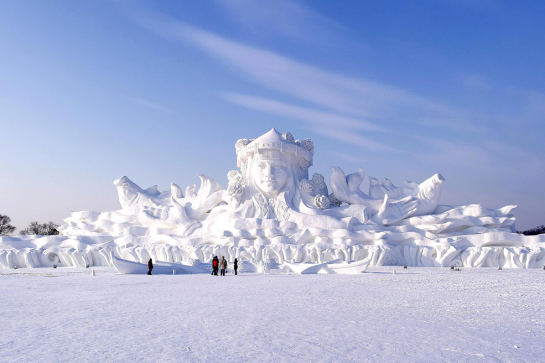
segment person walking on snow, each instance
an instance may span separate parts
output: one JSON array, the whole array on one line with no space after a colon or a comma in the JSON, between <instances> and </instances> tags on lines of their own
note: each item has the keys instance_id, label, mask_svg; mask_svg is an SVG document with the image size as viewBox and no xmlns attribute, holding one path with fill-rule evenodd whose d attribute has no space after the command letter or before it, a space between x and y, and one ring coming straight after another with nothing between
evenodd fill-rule
<instances>
[{"instance_id":1,"label":"person walking on snow","mask_svg":"<svg viewBox=\"0 0 545 363\"><path fill-rule=\"evenodd\" d=\"M218 275L218 268L219 262L217 256L214 256L212 263L213 269L213 275Z\"/></svg>"},{"instance_id":2,"label":"person walking on snow","mask_svg":"<svg viewBox=\"0 0 545 363\"><path fill-rule=\"evenodd\" d=\"M235 258L234 263L234 274L237 275L238 266L238 262L237 258Z\"/></svg>"},{"instance_id":3,"label":"person walking on snow","mask_svg":"<svg viewBox=\"0 0 545 363\"><path fill-rule=\"evenodd\" d=\"M152 259L150 258L148 262L148 267L149 271L148 271L147 275L152 275L152 271L153 267Z\"/></svg>"},{"instance_id":4,"label":"person walking on snow","mask_svg":"<svg viewBox=\"0 0 545 363\"><path fill-rule=\"evenodd\" d=\"M222 258L220 262L221 274L221 276L225 276L225 271L227 267L227 262L223 256L222 257Z\"/></svg>"}]
</instances>

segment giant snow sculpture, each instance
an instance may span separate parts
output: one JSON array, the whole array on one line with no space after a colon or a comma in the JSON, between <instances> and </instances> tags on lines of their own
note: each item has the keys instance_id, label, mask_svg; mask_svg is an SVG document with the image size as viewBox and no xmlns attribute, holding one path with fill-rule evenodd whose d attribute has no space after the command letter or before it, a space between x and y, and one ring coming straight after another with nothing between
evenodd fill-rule
<instances>
[{"instance_id":1,"label":"giant snow sculpture","mask_svg":"<svg viewBox=\"0 0 545 363\"><path fill-rule=\"evenodd\" d=\"M493 210L477 205L453 206L439 205L444 178L437 173L420 184L406 181L404 187L396 187L386 178L382 184L370 177L369 193L364 193L360 188L365 176L362 168L347 176L340 167L333 167L329 182L330 193L324 177L318 173L309 178L309 169L313 164L314 145L311 139L296 140L289 132L281 134L274 129L256 139L239 139L235 145L238 169L228 172L228 186L224 191L216 181L202 175L199 189L194 185L183 189L173 183L170 190L161 192L154 186L144 190L125 176L115 181L122 209L110 212L72 212L60 229L62 236L0 237L0 264L3 268L52 266L59 263L65 266L112 265L112 256L143 263L150 258L160 261L204 266L215 255L222 255L232 262L235 258L258 269L273 264L294 270L333 273L362 270L341 269L343 262L353 266L395 265L536 268L545 264L545 238L541 236L525 236L515 233L513 211L515 205Z\"/></svg>"}]
</instances>

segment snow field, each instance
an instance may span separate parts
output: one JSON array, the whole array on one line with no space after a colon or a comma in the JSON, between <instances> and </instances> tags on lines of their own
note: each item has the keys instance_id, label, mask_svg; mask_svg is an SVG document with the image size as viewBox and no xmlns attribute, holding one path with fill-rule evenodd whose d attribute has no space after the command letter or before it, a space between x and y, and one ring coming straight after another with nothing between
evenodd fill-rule
<instances>
[{"instance_id":1,"label":"snow field","mask_svg":"<svg viewBox=\"0 0 545 363\"><path fill-rule=\"evenodd\" d=\"M94 268L96 276L91 276L91 269L77 268L1 270L0 277L0 362L254 362L477 362L541 362L545 360L545 271L528 269L497 270L488 268L464 269L460 272L442 268L426 268L376 267L361 275L277 275L243 274L238 276L182 275L118 275L113 268Z\"/></svg>"}]
</instances>

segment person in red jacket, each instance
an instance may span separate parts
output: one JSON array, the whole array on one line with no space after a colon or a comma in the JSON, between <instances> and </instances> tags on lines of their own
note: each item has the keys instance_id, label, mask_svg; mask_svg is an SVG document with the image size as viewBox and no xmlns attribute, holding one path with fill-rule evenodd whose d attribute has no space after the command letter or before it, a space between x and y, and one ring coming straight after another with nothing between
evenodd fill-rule
<instances>
[{"instance_id":1,"label":"person in red jacket","mask_svg":"<svg viewBox=\"0 0 545 363\"><path fill-rule=\"evenodd\" d=\"M152 271L153 267L152 259L150 258L148 262L148 267L149 271L148 271L147 275L152 275Z\"/></svg>"},{"instance_id":2,"label":"person in red jacket","mask_svg":"<svg viewBox=\"0 0 545 363\"><path fill-rule=\"evenodd\" d=\"M218 275L218 271L219 263L217 256L214 256L212 263L213 269L213 270L212 274L217 276Z\"/></svg>"}]
</instances>

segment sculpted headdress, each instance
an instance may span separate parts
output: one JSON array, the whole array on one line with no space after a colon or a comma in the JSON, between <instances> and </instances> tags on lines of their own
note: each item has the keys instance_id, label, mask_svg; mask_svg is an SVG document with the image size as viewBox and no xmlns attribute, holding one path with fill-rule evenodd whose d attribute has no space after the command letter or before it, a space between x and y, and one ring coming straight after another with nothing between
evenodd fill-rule
<instances>
[{"instance_id":1,"label":"sculpted headdress","mask_svg":"<svg viewBox=\"0 0 545 363\"><path fill-rule=\"evenodd\" d=\"M295 140L289 131L281 134L273 128L270 131L256 139L239 139L235 145L237 157L237 166L244 170L248 159L257 154L264 154L269 158L276 158L279 153L291 153L302 169L307 169L313 165L313 159L314 147L311 139Z\"/></svg>"}]
</instances>

